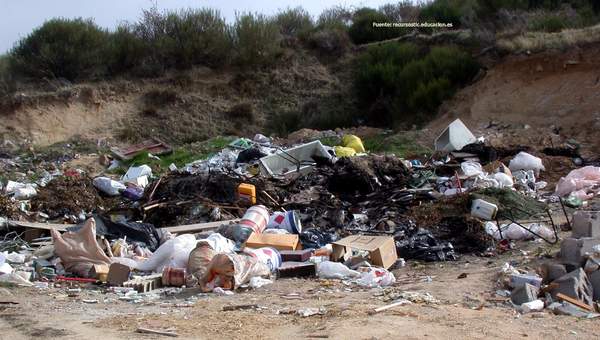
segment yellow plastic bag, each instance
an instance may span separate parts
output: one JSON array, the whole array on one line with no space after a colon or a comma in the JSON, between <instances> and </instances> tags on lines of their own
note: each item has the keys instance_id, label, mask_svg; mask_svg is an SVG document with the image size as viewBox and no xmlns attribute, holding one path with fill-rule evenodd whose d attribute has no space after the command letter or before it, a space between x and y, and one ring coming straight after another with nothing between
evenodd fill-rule
<instances>
[{"instance_id":1,"label":"yellow plastic bag","mask_svg":"<svg viewBox=\"0 0 600 340\"><path fill-rule=\"evenodd\" d=\"M356 152L353 148L340 146L334 146L334 151L337 157L350 157L355 156Z\"/></svg>"},{"instance_id":2,"label":"yellow plastic bag","mask_svg":"<svg viewBox=\"0 0 600 340\"><path fill-rule=\"evenodd\" d=\"M363 145L362 140L358 137L354 135L344 135L342 139L342 145L353 149L358 153L364 153L365 149Z\"/></svg>"}]
</instances>

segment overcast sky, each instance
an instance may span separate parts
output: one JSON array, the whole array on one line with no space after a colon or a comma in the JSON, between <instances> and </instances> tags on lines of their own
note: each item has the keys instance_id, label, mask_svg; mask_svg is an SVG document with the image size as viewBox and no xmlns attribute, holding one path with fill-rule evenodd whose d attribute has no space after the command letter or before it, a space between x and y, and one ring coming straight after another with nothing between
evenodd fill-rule
<instances>
[{"instance_id":1,"label":"overcast sky","mask_svg":"<svg viewBox=\"0 0 600 340\"><path fill-rule=\"evenodd\" d=\"M121 21L133 21L138 18L142 9L151 7L154 2L161 9L172 9L208 7L219 9L228 20L235 18L235 12L251 11L267 14L273 14L279 9L290 7L302 6L314 16L318 15L323 9L332 7L336 5L378 7L384 4L394 2L393 0L358 0L354 1L326 0L229 0L133 0L0 0L0 54L8 51L16 41L25 36L48 19L55 17L76 18L74 17L93 18L98 25L108 28L113 28Z\"/></svg>"}]
</instances>

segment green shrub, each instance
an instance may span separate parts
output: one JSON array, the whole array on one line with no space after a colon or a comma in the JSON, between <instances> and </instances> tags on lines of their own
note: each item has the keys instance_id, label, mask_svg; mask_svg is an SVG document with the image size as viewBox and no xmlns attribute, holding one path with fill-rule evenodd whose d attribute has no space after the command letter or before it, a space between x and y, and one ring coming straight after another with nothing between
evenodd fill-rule
<instances>
[{"instance_id":1,"label":"green shrub","mask_svg":"<svg viewBox=\"0 0 600 340\"><path fill-rule=\"evenodd\" d=\"M275 61L280 54L281 50L279 42L281 38L277 24L271 19L261 14L244 14L237 17L233 29L233 37L234 47L236 51L235 62L240 66L244 67L263 66L268 65Z\"/></svg>"},{"instance_id":2,"label":"green shrub","mask_svg":"<svg viewBox=\"0 0 600 340\"><path fill-rule=\"evenodd\" d=\"M404 28L378 27L374 27L374 23L382 23L391 22L392 20L382 13L370 8L363 8L358 10L354 13L353 22L348 31L350 37L355 44L361 44L389 39L405 34L408 30Z\"/></svg>"},{"instance_id":3,"label":"green shrub","mask_svg":"<svg viewBox=\"0 0 600 340\"><path fill-rule=\"evenodd\" d=\"M423 7L420 12L420 21L433 22L452 23L454 28L460 25L461 12L459 8L460 1L446 0L437 0Z\"/></svg>"},{"instance_id":4,"label":"green shrub","mask_svg":"<svg viewBox=\"0 0 600 340\"><path fill-rule=\"evenodd\" d=\"M222 66L229 60L232 44L228 27L218 11L210 9L190 9L177 12L160 12L155 8L143 11L142 19L134 25L135 35L150 47L149 52L150 63L158 62L165 68L173 67L186 68L198 64L210 66Z\"/></svg>"},{"instance_id":5,"label":"green shrub","mask_svg":"<svg viewBox=\"0 0 600 340\"><path fill-rule=\"evenodd\" d=\"M275 18L275 21L279 27L281 34L285 36L297 36L305 33L313 29L314 25L312 17L306 10L301 7L297 7L292 9L289 8L285 10L278 13Z\"/></svg>"},{"instance_id":6,"label":"green shrub","mask_svg":"<svg viewBox=\"0 0 600 340\"><path fill-rule=\"evenodd\" d=\"M14 62L13 66L15 71L31 77L48 77L55 78L60 77L73 80L95 76L104 72L103 49L107 45L108 33L89 20L77 19L53 19L46 22L26 37L18 42L10 53Z\"/></svg>"},{"instance_id":7,"label":"green shrub","mask_svg":"<svg viewBox=\"0 0 600 340\"><path fill-rule=\"evenodd\" d=\"M346 53L352 45L348 33L344 30L333 28L322 28L324 29L319 29L312 32L308 35L307 42L309 47L316 49L324 55L336 56L338 57Z\"/></svg>"},{"instance_id":8,"label":"green shrub","mask_svg":"<svg viewBox=\"0 0 600 340\"><path fill-rule=\"evenodd\" d=\"M567 23L565 19L560 16L552 14L548 14L541 17L532 20L528 28L533 31L555 32L559 32L567 27Z\"/></svg>"},{"instance_id":9,"label":"green shrub","mask_svg":"<svg viewBox=\"0 0 600 340\"><path fill-rule=\"evenodd\" d=\"M345 7L341 6L336 6L331 8L330 8L323 11L318 18L317 23L317 28L324 28L346 30L350 25L352 21L353 16L353 12L349 9Z\"/></svg>"},{"instance_id":10,"label":"green shrub","mask_svg":"<svg viewBox=\"0 0 600 340\"><path fill-rule=\"evenodd\" d=\"M409 43L389 43L382 45L370 47L357 61L354 79L354 85L360 108L365 112L369 124L382 126L422 124L433 117L439 106L444 100L450 97L456 89L471 80L479 70L478 64L470 55L456 47L450 46L435 46L428 51L419 49L416 45Z\"/></svg>"},{"instance_id":11,"label":"green shrub","mask_svg":"<svg viewBox=\"0 0 600 340\"><path fill-rule=\"evenodd\" d=\"M106 60L109 74L115 75L128 72L135 68L140 68L143 63L147 62L146 58L150 50L150 46L135 34L133 26L128 24L124 24L119 26L110 36L106 50L104 59Z\"/></svg>"}]
</instances>

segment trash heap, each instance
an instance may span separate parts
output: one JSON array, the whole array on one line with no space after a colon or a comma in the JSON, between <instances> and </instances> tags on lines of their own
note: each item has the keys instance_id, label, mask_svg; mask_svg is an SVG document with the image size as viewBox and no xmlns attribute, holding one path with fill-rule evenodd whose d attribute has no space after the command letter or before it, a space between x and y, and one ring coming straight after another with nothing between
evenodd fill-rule
<instances>
[{"instance_id":1,"label":"trash heap","mask_svg":"<svg viewBox=\"0 0 600 340\"><path fill-rule=\"evenodd\" d=\"M365 287L391 286L396 280L390 270L404 265L405 260L451 261L466 253L493 255L516 246L515 241L537 239L552 243L558 241L557 227L550 207L561 207L566 216L563 203L581 207L598 192L599 168L585 167L575 170L559 181L555 192L545 191L548 183L539 179L545 169L543 160L519 148L503 150L486 145L457 120L435 141L436 153L426 158L402 159L395 156L369 154L357 136L344 135L339 146L329 147L318 141L284 147L259 134L251 139L240 138L208 159L198 160L179 168L173 164L169 172L158 177L148 165L130 167L124 175L89 178L79 171L51 174L43 184L9 182L5 185L0 210L7 218L0 221L11 228L50 230L50 237L38 237L25 241L16 233L6 235L0 245L0 280L17 284L71 280L101 283L121 289L123 294L146 293L161 287L199 287L202 291L227 294L241 287L260 287L278 278L311 277L339 279ZM562 282L594 282L600 266L600 224L582 231L577 218L572 222L578 235L562 241L561 258L570 260L564 274L548 279L506 268L515 304L521 306L548 292L556 299L561 297L541 286L544 281L565 296L591 304L594 293L588 284L575 293L560 288ZM134 147L112 151L116 158L130 157L139 148L168 152L169 147L156 141L147 141ZM11 202L22 212L16 221Z\"/></svg>"}]
</instances>

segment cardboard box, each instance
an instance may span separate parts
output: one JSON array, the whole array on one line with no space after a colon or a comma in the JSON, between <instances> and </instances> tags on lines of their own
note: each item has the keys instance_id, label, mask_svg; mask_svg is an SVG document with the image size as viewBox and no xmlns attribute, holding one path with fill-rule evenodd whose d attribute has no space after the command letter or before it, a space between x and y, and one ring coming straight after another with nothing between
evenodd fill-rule
<instances>
[{"instance_id":1,"label":"cardboard box","mask_svg":"<svg viewBox=\"0 0 600 340\"><path fill-rule=\"evenodd\" d=\"M294 234L258 234L253 232L250 236L246 242L246 247L253 248L272 247L279 250L297 250L302 248L299 241L299 236Z\"/></svg>"},{"instance_id":2,"label":"cardboard box","mask_svg":"<svg viewBox=\"0 0 600 340\"><path fill-rule=\"evenodd\" d=\"M353 249L368 251L370 263L376 266L379 266L388 269L395 263L398 258L394 239L392 237L382 236L353 235L332 243L333 249L332 258L334 261L338 261L346 255L351 253Z\"/></svg>"}]
</instances>

